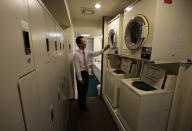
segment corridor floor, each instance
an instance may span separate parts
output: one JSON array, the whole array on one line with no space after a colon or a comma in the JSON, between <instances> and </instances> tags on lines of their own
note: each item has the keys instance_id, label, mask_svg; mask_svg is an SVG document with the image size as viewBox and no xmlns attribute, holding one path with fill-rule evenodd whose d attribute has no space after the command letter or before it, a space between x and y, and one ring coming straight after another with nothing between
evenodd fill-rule
<instances>
[{"instance_id":1,"label":"corridor floor","mask_svg":"<svg viewBox=\"0 0 192 131\"><path fill-rule=\"evenodd\" d=\"M78 109L78 105L76 100L72 100L70 104L69 114L68 125L68 130L66 131L118 131L118 130L113 120L104 103L99 96L94 98L87 98L87 105L89 109L89 111L87 112L79 111Z\"/></svg>"}]
</instances>

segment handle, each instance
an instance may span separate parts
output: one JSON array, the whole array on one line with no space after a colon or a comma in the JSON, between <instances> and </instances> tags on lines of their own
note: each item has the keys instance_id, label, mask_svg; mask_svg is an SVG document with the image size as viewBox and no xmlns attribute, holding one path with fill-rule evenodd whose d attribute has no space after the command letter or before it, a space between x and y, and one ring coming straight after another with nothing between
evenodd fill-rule
<instances>
[{"instance_id":1,"label":"handle","mask_svg":"<svg viewBox=\"0 0 192 131\"><path fill-rule=\"evenodd\" d=\"M55 41L55 51L57 51L57 41Z\"/></svg>"},{"instance_id":2,"label":"handle","mask_svg":"<svg viewBox=\"0 0 192 131\"><path fill-rule=\"evenodd\" d=\"M62 45L60 41L60 51L62 49Z\"/></svg>"},{"instance_id":3,"label":"handle","mask_svg":"<svg viewBox=\"0 0 192 131\"><path fill-rule=\"evenodd\" d=\"M49 45L49 40L50 39L46 38L46 42L47 52L51 51L50 50Z\"/></svg>"},{"instance_id":4,"label":"handle","mask_svg":"<svg viewBox=\"0 0 192 131\"><path fill-rule=\"evenodd\" d=\"M23 37L24 43L25 53L26 55L30 55L31 54L30 41L29 37L29 33L25 31L23 31Z\"/></svg>"},{"instance_id":5,"label":"handle","mask_svg":"<svg viewBox=\"0 0 192 131\"><path fill-rule=\"evenodd\" d=\"M59 102L61 98L60 93L60 89L58 87L58 100Z\"/></svg>"},{"instance_id":6,"label":"handle","mask_svg":"<svg viewBox=\"0 0 192 131\"><path fill-rule=\"evenodd\" d=\"M51 110L51 121L54 122L54 112L55 111Z\"/></svg>"},{"instance_id":7,"label":"handle","mask_svg":"<svg viewBox=\"0 0 192 131\"><path fill-rule=\"evenodd\" d=\"M55 118L54 114L53 105L51 105L50 108L50 114L51 120L50 124L53 128L54 126L54 116Z\"/></svg>"}]
</instances>

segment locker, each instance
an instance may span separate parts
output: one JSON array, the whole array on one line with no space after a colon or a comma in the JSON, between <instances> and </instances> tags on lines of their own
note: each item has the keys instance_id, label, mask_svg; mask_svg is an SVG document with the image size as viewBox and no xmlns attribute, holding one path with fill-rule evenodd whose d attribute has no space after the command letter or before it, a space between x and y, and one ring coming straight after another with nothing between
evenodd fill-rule
<instances>
[{"instance_id":1,"label":"locker","mask_svg":"<svg viewBox=\"0 0 192 131\"><path fill-rule=\"evenodd\" d=\"M46 32L48 40L49 38L50 53L51 58L52 60L55 52L55 44L54 46L56 38L55 29L55 22L54 24L53 20L49 14L45 13L45 19L47 28L47 32Z\"/></svg>"},{"instance_id":2,"label":"locker","mask_svg":"<svg viewBox=\"0 0 192 131\"><path fill-rule=\"evenodd\" d=\"M0 58L1 62L0 67L0 105L1 103L0 110L0 130L7 131L15 131L16 129L19 131L23 131L25 130L20 103L17 85L18 85L18 78L28 73L34 69L34 65L33 52L31 41L31 36L29 23L28 12L27 0L6 0L0 2L0 12L5 12L0 14L1 20L0 29L0 38L1 42L0 53Z\"/></svg>"},{"instance_id":3,"label":"locker","mask_svg":"<svg viewBox=\"0 0 192 131\"><path fill-rule=\"evenodd\" d=\"M20 97L21 107L23 112L23 116L25 125L25 127L27 130L28 131L42 131L41 114L40 108L40 104L38 90L36 80L36 76L35 72L33 72L19 79L18 86L18 90Z\"/></svg>"},{"instance_id":4,"label":"locker","mask_svg":"<svg viewBox=\"0 0 192 131\"><path fill-rule=\"evenodd\" d=\"M19 77L33 70L34 68L33 56L33 52L31 42L31 36L29 22L28 11L27 0L17 0L13 1L11 0L7 0L5 1L1 1L0 4L0 12L7 12L5 13L1 13L0 15L1 19L0 30L1 28L0 35L1 42L0 55L1 62L0 69L1 73L6 72L4 71L8 70L13 74Z\"/></svg>"},{"instance_id":5,"label":"locker","mask_svg":"<svg viewBox=\"0 0 192 131\"><path fill-rule=\"evenodd\" d=\"M63 76L63 72L61 71L60 64L59 64L61 61L60 57L61 53L60 46L58 43L60 43L60 41L59 41L61 36L60 35L57 31L56 33L56 26L57 26L48 14L46 14L46 22L48 26L50 42L51 41L55 47L55 40L57 44L57 50L56 51L53 47L52 59L50 65L47 70L51 75L48 75L53 77L51 77L52 81L52 92L51 96L53 101L53 106L54 106L56 111L55 116L55 124L56 122L55 126L57 129L58 130L62 130L64 129L63 125L64 121L63 112L64 114L62 99L62 95L61 84L60 77L61 73Z\"/></svg>"},{"instance_id":6,"label":"locker","mask_svg":"<svg viewBox=\"0 0 192 131\"><path fill-rule=\"evenodd\" d=\"M49 56L47 55L46 38L46 34L47 28L44 14L45 14L44 10L38 1L34 0L30 0L29 5L30 22L32 35L33 46L34 52L35 64L37 75L37 79L39 90L40 99L41 105L41 109L43 117L43 129L47 131L51 131L55 130L55 119L52 119L55 117L53 117L55 113L55 107L53 106L53 102L51 96L52 92L51 87L53 85L49 84L51 83L50 74L47 72L50 62Z\"/></svg>"}]
</instances>

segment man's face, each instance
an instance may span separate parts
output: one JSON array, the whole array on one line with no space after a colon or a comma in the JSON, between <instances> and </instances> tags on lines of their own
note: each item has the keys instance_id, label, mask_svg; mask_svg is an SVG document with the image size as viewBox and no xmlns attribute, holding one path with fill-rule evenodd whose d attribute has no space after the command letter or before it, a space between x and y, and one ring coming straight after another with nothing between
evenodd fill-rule
<instances>
[{"instance_id":1,"label":"man's face","mask_svg":"<svg viewBox=\"0 0 192 131\"><path fill-rule=\"evenodd\" d=\"M81 46L84 50L86 47L86 39L85 38L81 38Z\"/></svg>"}]
</instances>

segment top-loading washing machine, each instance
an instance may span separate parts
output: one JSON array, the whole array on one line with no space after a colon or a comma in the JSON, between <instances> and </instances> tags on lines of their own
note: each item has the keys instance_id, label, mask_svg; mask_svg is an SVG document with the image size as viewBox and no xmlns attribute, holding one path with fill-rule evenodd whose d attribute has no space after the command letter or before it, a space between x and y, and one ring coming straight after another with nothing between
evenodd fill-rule
<instances>
[{"instance_id":1,"label":"top-loading washing machine","mask_svg":"<svg viewBox=\"0 0 192 131\"><path fill-rule=\"evenodd\" d=\"M124 24L123 35L124 39L123 42L122 55L133 56L146 59L160 63L186 62L192 59L192 48L191 43L192 39L191 35L192 25L191 27L192 19L192 14L191 16L192 8L192 1L188 0L175 0L171 2L173 3L168 3L164 0L135 0L137 1L125 9L124 14Z\"/></svg>"},{"instance_id":2,"label":"top-loading washing machine","mask_svg":"<svg viewBox=\"0 0 192 131\"><path fill-rule=\"evenodd\" d=\"M110 21L108 23L108 42L110 45L110 47L109 52L115 54L121 54L122 45L123 37L123 14L120 14L118 15Z\"/></svg>"},{"instance_id":3,"label":"top-loading washing machine","mask_svg":"<svg viewBox=\"0 0 192 131\"><path fill-rule=\"evenodd\" d=\"M157 67L156 66L147 64L148 65L145 65L140 79L136 78L137 79L122 79L121 82L119 106L119 117L126 129L128 130L130 129L134 131L162 131L166 130L167 126L168 118L171 105L172 97L174 92L174 88L176 83L176 75L166 75L166 71L164 69Z\"/></svg>"},{"instance_id":4,"label":"top-loading washing machine","mask_svg":"<svg viewBox=\"0 0 192 131\"><path fill-rule=\"evenodd\" d=\"M132 78L139 77L141 68L141 63L137 61L126 60L122 60L121 65L119 69L108 69L106 72L106 77L105 90L105 94L112 106L112 107L117 108L119 105L120 85L120 79L127 78Z\"/></svg>"}]
</instances>

